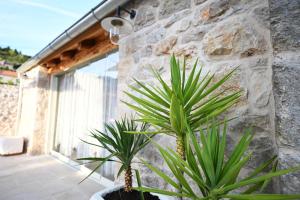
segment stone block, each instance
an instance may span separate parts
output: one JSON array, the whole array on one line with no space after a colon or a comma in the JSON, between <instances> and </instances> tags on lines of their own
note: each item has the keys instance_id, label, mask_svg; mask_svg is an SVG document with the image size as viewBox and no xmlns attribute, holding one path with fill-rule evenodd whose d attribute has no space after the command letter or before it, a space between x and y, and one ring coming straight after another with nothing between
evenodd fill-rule
<instances>
[{"instance_id":1,"label":"stone block","mask_svg":"<svg viewBox=\"0 0 300 200\"><path fill-rule=\"evenodd\" d=\"M204 53L208 56L212 57L215 56L222 56L223 60L227 56L233 55L241 57L247 57L259 54L261 54L266 51L266 41L264 37L255 29L251 22L245 19L243 21L239 18L227 20L223 23L218 25L214 28L209 31L204 37L203 42Z\"/></svg>"},{"instance_id":2,"label":"stone block","mask_svg":"<svg viewBox=\"0 0 300 200\"><path fill-rule=\"evenodd\" d=\"M149 5L153 7L158 7L160 4L160 0L149 0L151 1L147 0L140 0L142 1L139 0L137 1L136 2L137 6L141 5L138 3L141 3L143 5Z\"/></svg>"},{"instance_id":3,"label":"stone block","mask_svg":"<svg viewBox=\"0 0 300 200\"><path fill-rule=\"evenodd\" d=\"M191 7L191 0L165 0L161 2L161 4L159 8L159 19L163 19L168 17L175 13L176 13L182 10L187 9Z\"/></svg>"},{"instance_id":4,"label":"stone block","mask_svg":"<svg viewBox=\"0 0 300 200\"><path fill-rule=\"evenodd\" d=\"M300 151L298 151L288 148L279 148L279 167L280 169L284 169L299 166L300 162ZM300 172L298 171L299 172L291 173L283 176L282 175L280 179L281 185L281 192L287 194L299 194L300 188L299 189L300 183Z\"/></svg>"},{"instance_id":5,"label":"stone block","mask_svg":"<svg viewBox=\"0 0 300 200\"><path fill-rule=\"evenodd\" d=\"M285 53L277 54L273 63L273 84L275 102L276 127L280 140L280 146L286 146L293 147L300 151L300 136L299 132L300 128L300 69L300 52L293 52L289 53Z\"/></svg>"},{"instance_id":6,"label":"stone block","mask_svg":"<svg viewBox=\"0 0 300 200\"><path fill-rule=\"evenodd\" d=\"M0 84L0 136L10 136L15 134L15 127L16 123L18 102L19 86L12 86L10 85Z\"/></svg>"},{"instance_id":7,"label":"stone block","mask_svg":"<svg viewBox=\"0 0 300 200\"><path fill-rule=\"evenodd\" d=\"M270 29L270 18L269 7L267 6L260 6L253 9L253 14L254 18L258 21L258 23L268 29Z\"/></svg>"},{"instance_id":8,"label":"stone block","mask_svg":"<svg viewBox=\"0 0 300 200\"><path fill-rule=\"evenodd\" d=\"M188 9L186 10L184 10L180 12L174 14L170 17L167 20L164 25L165 28L167 28L174 24L176 22L189 15L192 12Z\"/></svg>"},{"instance_id":9,"label":"stone block","mask_svg":"<svg viewBox=\"0 0 300 200\"><path fill-rule=\"evenodd\" d=\"M206 28L201 27L197 27L197 28L192 29L187 32L186 33L182 35L181 42L183 44L184 44L194 41L198 41L198 42L202 40L206 32Z\"/></svg>"},{"instance_id":10,"label":"stone block","mask_svg":"<svg viewBox=\"0 0 300 200\"><path fill-rule=\"evenodd\" d=\"M155 29L151 31L151 32L147 34L146 38L146 42L149 44L153 44L158 42L165 38L166 34L166 29L165 29L162 27L158 26L158 28L155 27Z\"/></svg>"},{"instance_id":11,"label":"stone block","mask_svg":"<svg viewBox=\"0 0 300 200\"><path fill-rule=\"evenodd\" d=\"M134 25L134 30L137 31L143 28L151 25L155 23L156 17L156 12L154 8L150 6L144 6L142 7L141 7L137 10L137 14L135 18Z\"/></svg>"},{"instance_id":12,"label":"stone block","mask_svg":"<svg viewBox=\"0 0 300 200\"><path fill-rule=\"evenodd\" d=\"M269 103L271 96L271 90L272 92L271 85L271 80L270 76L271 76L266 69L260 69L262 70L257 70L250 72L250 76L248 88L249 88L249 97L250 103L254 105L256 108L261 109L267 106Z\"/></svg>"},{"instance_id":13,"label":"stone block","mask_svg":"<svg viewBox=\"0 0 300 200\"><path fill-rule=\"evenodd\" d=\"M178 57L183 58L181 57L191 58L195 56L197 54L198 50L196 46L194 45L183 45L185 46L181 46L174 49L174 54Z\"/></svg>"},{"instance_id":14,"label":"stone block","mask_svg":"<svg viewBox=\"0 0 300 200\"><path fill-rule=\"evenodd\" d=\"M200 7L195 11L193 24L196 25L212 22L214 19L224 14L229 8L229 4L228 0L215 0L217 1L212 1L204 6L205 7Z\"/></svg>"},{"instance_id":15,"label":"stone block","mask_svg":"<svg viewBox=\"0 0 300 200\"><path fill-rule=\"evenodd\" d=\"M207 0L194 0L195 5L198 5L203 3Z\"/></svg>"},{"instance_id":16,"label":"stone block","mask_svg":"<svg viewBox=\"0 0 300 200\"><path fill-rule=\"evenodd\" d=\"M178 27L176 32L178 33L183 32L189 29L189 28L191 24L191 20L189 19L183 19L180 23L179 27Z\"/></svg>"},{"instance_id":17,"label":"stone block","mask_svg":"<svg viewBox=\"0 0 300 200\"><path fill-rule=\"evenodd\" d=\"M161 41L157 44L155 45L154 49L154 53L157 55L169 54L171 49L174 47L177 42L177 36L171 36Z\"/></svg>"},{"instance_id":18,"label":"stone block","mask_svg":"<svg viewBox=\"0 0 300 200\"><path fill-rule=\"evenodd\" d=\"M288 50L299 49L300 45L300 22L299 18L300 14L300 0L279 1L281 0L270 0L269 2L270 8L271 34L273 42L273 48L277 51L283 51Z\"/></svg>"}]
</instances>

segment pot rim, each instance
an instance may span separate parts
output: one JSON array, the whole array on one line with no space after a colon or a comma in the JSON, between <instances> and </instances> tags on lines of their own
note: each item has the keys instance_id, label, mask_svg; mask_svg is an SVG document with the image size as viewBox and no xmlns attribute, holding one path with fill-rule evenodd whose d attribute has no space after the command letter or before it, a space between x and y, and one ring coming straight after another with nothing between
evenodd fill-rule
<instances>
[{"instance_id":1,"label":"pot rim","mask_svg":"<svg viewBox=\"0 0 300 200\"><path fill-rule=\"evenodd\" d=\"M90 199L91 200L104 200L103 197L107 194L120 189L125 187L123 186L125 185L114 185L116 186L109 187L102 190L98 192L94 193ZM155 193L150 193L152 194L159 197L160 199L161 200L171 200L171 197L170 197L163 195Z\"/></svg>"}]
</instances>

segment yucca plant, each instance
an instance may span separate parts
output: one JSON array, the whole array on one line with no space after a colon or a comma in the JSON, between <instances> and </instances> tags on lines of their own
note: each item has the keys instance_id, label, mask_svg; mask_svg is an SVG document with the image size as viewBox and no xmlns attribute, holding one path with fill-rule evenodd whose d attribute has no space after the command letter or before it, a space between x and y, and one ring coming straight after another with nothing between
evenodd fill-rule
<instances>
[{"instance_id":1,"label":"yucca plant","mask_svg":"<svg viewBox=\"0 0 300 200\"><path fill-rule=\"evenodd\" d=\"M91 137L95 139L98 143L97 144L84 141L85 143L106 149L110 154L106 157L93 157L79 158L78 160L88 161L93 162L100 162L97 166L89 175L89 176L102 166L106 162L116 162L121 164L120 168L117 175L118 177L125 170L125 186L124 190L129 193L132 189L132 170L131 165L136 154L149 143L149 138L144 135L132 134L126 133L129 131L145 132L149 128L148 124L143 123L139 126L133 118L124 117L119 121L115 120L114 124L105 124L105 133L97 130L91 132Z\"/></svg>"},{"instance_id":2,"label":"yucca plant","mask_svg":"<svg viewBox=\"0 0 300 200\"><path fill-rule=\"evenodd\" d=\"M272 178L282 175L300 170L300 166L288 169L276 171L277 161L276 157L272 158L258 167L245 178L239 180L238 176L241 170L247 163L251 157L251 153L246 153L253 136L249 130L243 135L229 157L225 160L226 138L226 123L222 132L219 126L214 123L211 127L204 130L200 130L200 143L192 131L189 129L186 144L186 160L182 159L176 152L169 148L165 149L158 144L155 143L159 150L161 155L176 179L180 180L180 184L155 167L143 161L147 166L165 181L179 191L174 192L151 188L141 187L137 187L138 190L158 193L172 196L185 197L195 200L217 200L221 199L244 200L277 200L300 199L300 195L268 194L258 194L254 192L261 192L268 184ZM231 194L230 192L237 189L243 190L240 194ZM190 183L196 186L196 189L191 187ZM196 192L201 190L201 194ZM268 171L268 173L263 172Z\"/></svg>"},{"instance_id":3,"label":"yucca plant","mask_svg":"<svg viewBox=\"0 0 300 200\"><path fill-rule=\"evenodd\" d=\"M198 67L198 61L195 62L188 77L186 74L186 62L184 59L182 66L173 54L170 60L171 80L170 86L162 78L158 71L153 70L155 78L159 81L159 86L147 85L135 79L137 86L128 86L134 91L138 93L137 96L131 93L125 92L135 103L123 102L138 113L141 121L149 123L158 128L158 130L154 133L163 133L175 135L177 144L177 152L184 160L185 152L184 145L187 129L187 125L193 130L197 130L199 126L221 114L237 102L240 96L240 91L225 95L223 90L217 92L221 85L232 76L234 70L227 74L220 80L213 84L214 74L207 73L207 74L203 76L201 75L202 67Z\"/></svg>"}]
</instances>

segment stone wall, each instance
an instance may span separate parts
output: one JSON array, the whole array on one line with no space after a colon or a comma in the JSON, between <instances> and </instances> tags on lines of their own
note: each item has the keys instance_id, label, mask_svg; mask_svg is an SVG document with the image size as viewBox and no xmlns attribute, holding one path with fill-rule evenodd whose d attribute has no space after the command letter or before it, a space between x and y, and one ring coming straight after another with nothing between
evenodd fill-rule
<instances>
[{"instance_id":1,"label":"stone wall","mask_svg":"<svg viewBox=\"0 0 300 200\"><path fill-rule=\"evenodd\" d=\"M15 135L15 128L17 116L18 100L19 90L19 86L12 85L0 84L0 136L10 136Z\"/></svg>"},{"instance_id":2,"label":"stone wall","mask_svg":"<svg viewBox=\"0 0 300 200\"><path fill-rule=\"evenodd\" d=\"M278 153L275 137L274 100L272 89L272 61L273 53L270 34L269 7L268 0L250 0L246 1L234 0L159 0L147 1L132 1L127 7L137 9L137 15L134 23L135 27L134 33L126 37L122 38L120 46L119 83L119 94L124 90L129 90L127 85L134 84L131 78L134 77L144 82L155 84L150 68L157 68L165 79L169 77L169 58L172 53L179 57L187 57L189 64L194 62L196 58L200 58L201 62L204 66L204 71L214 72L219 77L235 67L239 66L234 78L229 81L226 86L244 90L244 94L240 103L227 114L231 116L239 116L236 120L231 122L229 128L229 143L231 148L247 127L252 127L256 134L250 148L254 151L252 160L243 173L248 173L250 169L257 166L263 161ZM159 187L166 187L166 185L157 179L149 169L142 168L143 184ZM149 147L141 154L160 166L164 163L153 147ZM157 139L163 145L171 144L170 139L164 136ZM124 104L119 103L119 114L130 112ZM124 95L120 95L119 99L128 100ZM278 190L275 183L272 190Z\"/></svg>"},{"instance_id":3,"label":"stone wall","mask_svg":"<svg viewBox=\"0 0 300 200\"><path fill-rule=\"evenodd\" d=\"M276 126L276 133L278 141L280 164L281 168L285 168L299 165L300 161L300 79L300 0L294 0L284 1L276 0L269 0L270 8L271 30L272 40L274 52L273 65L272 63L273 73L273 79L274 83L273 87L275 100ZM300 172L298 173L291 174L281 177L281 192L286 193L300 193Z\"/></svg>"},{"instance_id":4,"label":"stone wall","mask_svg":"<svg viewBox=\"0 0 300 200\"><path fill-rule=\"evenodd\" d=\"M21 103L20 112L20 117L17 134L24 137L26 142L26 152L32 155L44 154L47 140L46 139L46 130L47 120L48 120L46 115L48 110L48 101L50 82L50 77L41 67L37 67L26 73L29 77L25 79L21 79L20 83L22 99Z\"/></svg>"}]
</instances>

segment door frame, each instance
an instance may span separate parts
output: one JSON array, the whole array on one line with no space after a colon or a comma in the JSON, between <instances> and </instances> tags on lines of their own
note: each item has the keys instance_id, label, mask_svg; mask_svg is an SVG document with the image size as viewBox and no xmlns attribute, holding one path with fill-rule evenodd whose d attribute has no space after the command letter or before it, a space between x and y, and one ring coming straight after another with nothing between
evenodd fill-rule
<instances>
[{"instance_id":1,"label":"door frame","mask_svg":"<svg viewBox=\"0 0 300 200\"><path fill-rule=\"evenodd\" d=\"M56 151L55 151L54 147L56 127L57 116L58 104L58 98L59 90L58 92L59 84L59 76L66 73L77 69L86 66L90 63L96 60L97 59L93 59L80 65L76 67L72 68L72 70L64 72L65 73L56 74L52 74L50 78L50 90L48 100L48 107L46 131L46 140L45 151L46 153L51 155L55 158L71 167L72 168L80 171L85 174L89 174L93 171L92 170L76 162ZM114 186L114 181L112 181L107 178L103 177L100 173L96 172L95 172L90 176L90 178L98 182L99 180L101 185L102 184L108 187L113 186ZM100 56L97 60L101 58L104 56Z\"/></svg>"}]
</instances>

